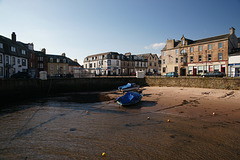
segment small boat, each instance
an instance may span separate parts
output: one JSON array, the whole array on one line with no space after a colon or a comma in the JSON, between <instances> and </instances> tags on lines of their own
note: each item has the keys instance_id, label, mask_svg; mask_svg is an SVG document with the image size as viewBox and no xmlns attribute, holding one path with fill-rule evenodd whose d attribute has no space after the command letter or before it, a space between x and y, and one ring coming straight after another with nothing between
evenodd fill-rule
<instances>
[{"instance_id":1,"label":"small boat","mask_svg":"<svg viewBox=\"0 0 240 160\"><path fill-rule=\"evenodd\" d=\"M117 97L116 100L117 103L123 106L136 104L136 103L140 102L143 96L144 95L137 92L127 92L126 94L120 97Z\"/></svg>"},{"instance_id":2,"label":"small boat","mask_svg":"<svg viewBox=\"0 0 240 160\"><path fill-rule=\"evenodd\" d=\"M135 83L127 83L127 84L123 86L119 86L118 89L119 90L124 92L138 90L140 86Z\"/></svg>"}]
</instances>

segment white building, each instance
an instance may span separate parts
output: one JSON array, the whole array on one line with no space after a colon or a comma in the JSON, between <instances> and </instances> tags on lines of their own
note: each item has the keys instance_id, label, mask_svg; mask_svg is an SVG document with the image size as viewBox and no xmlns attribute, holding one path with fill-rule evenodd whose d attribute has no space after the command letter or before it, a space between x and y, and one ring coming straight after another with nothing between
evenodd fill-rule
<instances>
[{"instance_id":1,"label":"white building","mask_svg":"<svg viewBox=\"0 0 240 160\"><path fill-rule=\"evenodd\" d=\"M231 77L240 77L240 52L235 52L237 53L229 54L228 61L228 76Z\"/></svg>"},{"instance_id":2,"label":"white building","mask_svg":"<svg viewBox=\"0 0 240 160\"><path fill-rule=\"evenodd\" d=\"M97 75L120 75L121 73L121 62L119 54L116 52L107 52L105 53L97 54L89 56L84 59L83 67L90 70L91 72Z\"/></svg>"},{"instance_id":3,"label":"white building","mask_svg":"<svg viewBox=\"0 0 240 160\"><path fill-rule=\"evenodd\" d=\"M12 39L7 38L2 36L0 36L0 78L10 78L11 76L12 75L18 72L27 72L28 70L28 48L25 47L23 43L16 41L16 35L13 31L12 35Z\"/></svg>"}]
</instances>

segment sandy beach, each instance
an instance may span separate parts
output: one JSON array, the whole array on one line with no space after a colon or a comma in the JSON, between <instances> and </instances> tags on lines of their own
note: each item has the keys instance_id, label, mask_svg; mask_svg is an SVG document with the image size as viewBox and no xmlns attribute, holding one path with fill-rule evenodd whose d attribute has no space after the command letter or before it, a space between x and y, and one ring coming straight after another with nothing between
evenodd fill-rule
<instances>
[{"instance_id":1,"label":"sandy beach","mask_svg":"<svg viewBox=\"0 0 240 160\"><path fill-rule=\"evenodd\" d=\"M182 117L192 118L205 121L217 122L221 122L231 124L236 124L236 127L239 127L240 123L240 90L228 90L214 89L194 88L172 87L144 87L143 90L142 109L145 109L161 113L174 115ZM147 102L156 104L150 108L145 108L143 104ZM122 95L120 93L116 94L108 94L111 98L115 98Z\"/></svg>"},{"instance_id":2,"label":"sandy beach","mask_svg":"<svg viewBox=\"0 0 240 160\"><path fill-rule=\"evenodd\" d=\"M239 103L240 91L192 88L166 87L144 87L142 92L144 95L141 102L135 106L127 107L122 107L115 103L115 98L122 95L122 92L114 91L98 93L83 93L75 93L41 99L32 103L18 105L15 110L9 111L0 111L0 159L77 159L97 159L144 160L148 159L155 160L164 159L169 160L216 159L225 160L227 159L236 160L240 159L240 107ZM85 100L91 97L96 97L99 101L88 103ZM105 153L104 157L101 156Z\"/></svg>"}]
</instances>

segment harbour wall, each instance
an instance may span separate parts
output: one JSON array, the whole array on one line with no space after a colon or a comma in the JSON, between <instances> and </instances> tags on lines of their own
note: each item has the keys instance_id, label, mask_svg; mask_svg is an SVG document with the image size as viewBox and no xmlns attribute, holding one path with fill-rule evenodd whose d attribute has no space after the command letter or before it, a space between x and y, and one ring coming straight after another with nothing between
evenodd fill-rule
<instances>
[{"instance_id":1,"label":"harbour wall","mask_svg":"<svg viewBox=\"0 0 240 160\"><path fill-rule=\"evenodd\" d=\"M32 79L20 79L16 80L12 79L6 80L0 80L0 92L1 102L6 101L6 102L17 99L24 99L41 96L55 95L56 94L66 92L78 92L97 91L101 91L112 90L117 89L119 85L124 85L127 83L136 83L142 86L156 86L163 87L161 86L174 87L183 87L206 88L219 89L240 90L240 78L213 78L191 77L165 78L161 77L148 77L144 78L126 77L97 77L95 78L91 78L69 79L50 79L46 80Z\"/></svg>"}]
</instances>

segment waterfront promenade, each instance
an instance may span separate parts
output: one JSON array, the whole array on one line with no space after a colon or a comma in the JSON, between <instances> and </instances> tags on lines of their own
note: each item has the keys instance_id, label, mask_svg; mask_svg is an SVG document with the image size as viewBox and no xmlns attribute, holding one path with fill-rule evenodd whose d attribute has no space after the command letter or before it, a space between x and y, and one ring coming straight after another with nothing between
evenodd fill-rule
<instances>
[{"instance_id":1,"label":"waterfront promenade","mask_svg":"<svg viewBox=\"0 0 240 160\"><path fill-rule=\"evenodd\" d=\"M129 108L120 107L113 101L116 97L123 94L117 91L103 92L99 96L97 92L91 94L98 97L99 102L83 103L81 94L67 94L60 96L49 98L40 99L32 103L18 105L14 110L14 107L2 110L0 115L0 159L111 159L206 159L240 159L240 118L240 108L239 104L240 90L234 90L207 89L195 88L170 87L144 87L143 92L144 96L141 102L136 106ZM102 157L102 152L106 152L106 156Z\"/></svg>"}]
</instances>

